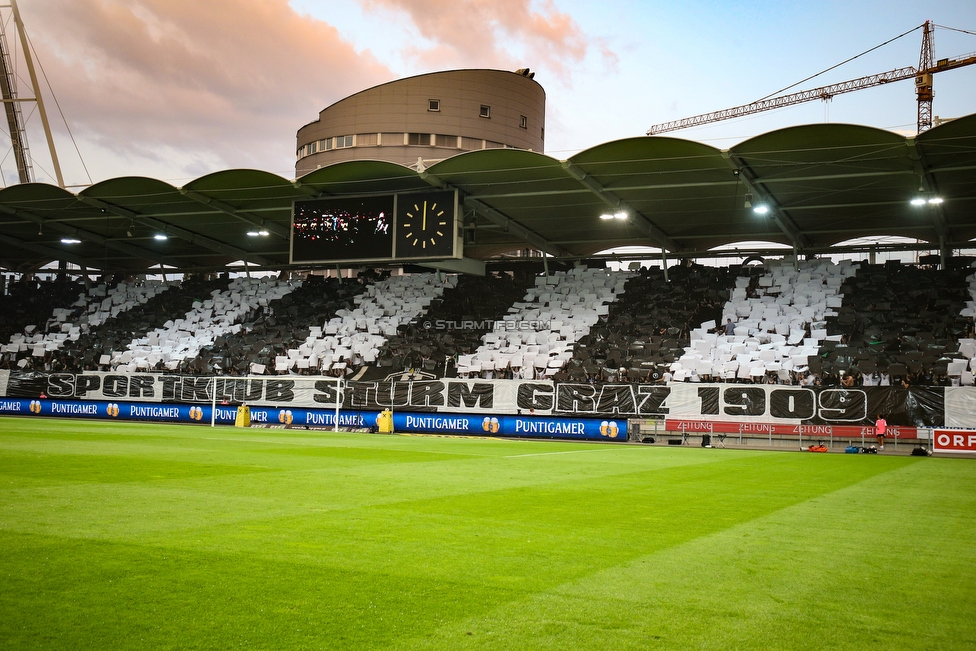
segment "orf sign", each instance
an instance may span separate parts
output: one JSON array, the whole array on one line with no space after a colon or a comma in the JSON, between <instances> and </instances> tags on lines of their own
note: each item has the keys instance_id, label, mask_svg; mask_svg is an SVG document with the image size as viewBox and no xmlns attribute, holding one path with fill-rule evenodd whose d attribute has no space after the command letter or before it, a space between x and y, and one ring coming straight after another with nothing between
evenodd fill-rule
<instances>
[{"instance_id":1,"label":"orf sign","mask_svg":"<svg viewBox=\"0 0 976 651\"><path fill-rule=\"evenodd\" d=\"M976 431L970 430L953 430L937 429L933 431L934 447L934 451L976 453Z\"/></svg>"}]
</instances>

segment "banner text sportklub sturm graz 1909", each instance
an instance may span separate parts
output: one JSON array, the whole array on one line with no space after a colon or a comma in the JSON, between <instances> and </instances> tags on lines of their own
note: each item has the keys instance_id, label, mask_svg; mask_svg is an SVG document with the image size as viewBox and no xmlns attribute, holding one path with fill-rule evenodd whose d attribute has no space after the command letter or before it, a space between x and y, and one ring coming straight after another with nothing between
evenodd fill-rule
<instances>
[{"instance_id":1,"label":"banner text sportklub sturm graz 1909","mask_svg":"<svg viewBox=\"0 0 976 651\"><path fill-rule=\"evenodd\" d=\"M343 382L342 409L378 411L389 407L395 411L497 415L584 416L601 418L656 417L795 424L871 425L878 414L884 414L890 424L923 427L976 427L976 388L913 387L817 388L771 385L673 383L669 385L561 383L543 380L472 380L447 378L434 380ZM254 406L335 409L339 381L321 376L281 376L236 378L185 376L163 374L91 372L76 374L27 373L3 370L0 374L0 395L22 398L46 397L64 400L98 400L159 403L211 404L215 388L218 402L245 403Z\"/></svg>"}]
</instances>

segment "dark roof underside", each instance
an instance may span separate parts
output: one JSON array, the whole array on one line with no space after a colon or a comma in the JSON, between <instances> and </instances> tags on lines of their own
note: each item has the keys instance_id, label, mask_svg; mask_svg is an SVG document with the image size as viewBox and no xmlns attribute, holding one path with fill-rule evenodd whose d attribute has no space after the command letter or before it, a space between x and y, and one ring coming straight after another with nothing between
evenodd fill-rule
<instances>
[{"instance_id":1,"label":"dark roof underside","mask_svg":"<svg viewBox=\"0 0 976 651\"><path fill-rule=\"evenodd\" d=\"M436 163L422 173L381 161L349 161L322 168L294 181L256 170L226 170L197 179L180 188L142 176L106 180L75 194L47 184L20 184L0 191L0 267L28 271L58 259L106 271L140 272L163 263L184 270L215 270L240 259L269 268L287 268L292 201L316 197L388 193L446 186L460 190L469 240L464 256L485 260L514 249L537 248L562 257L587 257L614 246L660 246L674 254L703 256L715 246L759 239L794 246L801 251L822 251L839 242L866 236L902 236L959 249L976 237L976 114L943 124L913 138L863 126L836 124L798 126L764 134L723 151L695 142L667 137L638 137L601 144L564 161L528 151L497 149L464 153ZM909 203L921 190L945 203L917 208ZM774 207L767 216L757 216L745 200ZM628 220L600 220L600 213L626 211ZM248 231L269 230L268 237L247 236ZM63 236L82 240L77 244L62 244ZM153 238L166 232L166 241Z\"/></svg>"}]
</instances>

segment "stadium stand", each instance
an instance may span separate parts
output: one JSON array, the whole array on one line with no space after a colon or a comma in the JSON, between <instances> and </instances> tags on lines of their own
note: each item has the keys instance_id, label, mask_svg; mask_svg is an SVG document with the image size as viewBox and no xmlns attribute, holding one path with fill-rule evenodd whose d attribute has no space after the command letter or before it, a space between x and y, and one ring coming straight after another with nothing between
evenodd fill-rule
<instances>
[{"instance_id":1,"label":"stadium stand","mask_svg":"<svg viewBox=\"0 0 976 651\"><path fill-rule=\"evenodd\" d=\"M472 354L458 356L457 371L461 377L479 376L485 378L495 377L496 372L511 372L514 376L527 378L555 376L573 356L573 346L595 325L609 314L610 305L623 293L631 272L609 272L604 269L589 269L578 267L566 272L559 271L551 276L540 276L535 279L535 286L529 289L521 302L516 302L495 329L482 337L484 343Z\"/></svg>"},{"instance_id":2,"label":"stadium stand","mask_svg":"<svg viewBox=\"0 0 976 651\"><path fill-rule=\"evenodd\" d=\"M578 341L566 375L575 380L592 379L607 380L658 381L663 380L665 371L680 357L684 348L690 345L690 334L695 324L708 320L715 321L720 316L723 303L730 295L729 289L738 270L723 269L696 265L677 265L669 269L668 281L660 268L643 269L627 280L624 293L611 305L596 327Z\"/></svg>"},{"instance_id":3,"label":"stadium stand","mask_svg":"<svg viewBox=\"0 0 976 651\"><path fill-rule=\"evenodd\" d=\"M101 284L79 295L78 299L69 307L56 307L42 328L29 327L32 331L12 335L10 341L3 351L16 353L30 351L33 357L42 357L47 353L60 349L68 343L76 341L85 333L120 314L146 302L158 293L169 289L171 285L154 282L140 284L122 282L110 289L105 284Z\"/></svg>"},{"instance_id":4,"label":"stadium stand","mask_svg":"<svg viewBox=\"0 0 976 651\"><path fill-rule=\"evenodd\" d=\"M136 301L126 310L120 310L96 325L89 322L87 331L80 331L77 339L66 342L62 348L45 352L43 357L20 357L16 365L27 369L64 371L101 370L117 369L122 365L121 358L133 340L143 337L150 331L184 315L191 309L194 302L200 300L215 290L219 291L227 287L229 280L206 280L190 277L178 285L174 283L168 290L158 292L144 301ZM150 366L154 370L164 370L162 359ZM125 362L125 370L129 370L129 362ZM95 312L100 310L103 298ZM25 359L29 360L27 364L20 364ZM78 297L77 292L72 299ZM139 368L137 364L132 370Z\"/></svg>"},{"instance_id":5,"label":"stadium stand","mask_svg":"<svg viewBox=\"0 0 976 651\"><path fill-rule=\"evenodd\" d=\"M15 362L26 353L29 345L39 335L43 335L44 326L52 316L55 309L67 307L85 291L83 284L59 278L53 281L40 281L32 277L25 277L17 282L11 282L7 287L7 293L0 297L0 341L9 343L5 345L4 366L9 368L11 360ZM23 342L15 344L12 336L24 335ZM10 346L15 346L18 350L13 350Z\"/></svg>"},{"instance_id":6,"label":"stadium stand","mask_svg":"<svg viewBox=\"0 0 976 651\"><path fill-rule=\"evenodd\" d=\"M84 288L77 283L28 280L9 284L0 325L13 331L3 349L3 368L57 371L101 370L174 372L189 374L326 374L371 380L403 372L482 378L551 378L559 381L730 382L850 386L897 383L929 385L973 384L976 367L976 274L959 263L947 269L915 264L783 259L754 266L707 267L683 262L668 269L652 268L634 272L578 267L544 276L527 271L497 272L484 277L428 273L395 275L367 270L354 279L310 277L292 282L272 278L207 280L191 277L183 282L123 282Z\"/></svg>"},{"instance_id":7,"label":"stadium stand","mask_svg":"<svg viewBox=\"0 0 976 651\"><path fill-rule=\"evenodd\" d=\"M212 345L217 337L231 333L236 334L241 331L243 321L260 308L267 307L268 303L291 292L294 287L291 283L264 277L259 279L239 278L232 280L225 290L213 289L209 298L193 300L190 309L180 318L167 320L163 325L148 332L144 336L133 339L125 352L112 354L110 362L114 369L126 364L129 371L156 367L161 363L165 369L204 372L200 365L190 369L184 362L189 361L194 363L202 347Z\"/></svg>"},{"instance_id":8,"label":"stadium stand","mask_svg":"<svg viewBox=\"0 0 976 651\"><path fill-rule=\"evenodd\" d=\"M273 370L278 373L287 373L297 370L309 372L317 368L338 375L349 375L354 368L374 364L388 337L396 336L399 326L409 323L430 306L431 302L457 283L458 277L452 274L423 273L419 274L393 276L366 286L363 292L353 297L354 309L341 308L324 325L311 327L305 343L298 348L289 349L285 355L276 356ZM261 373L267 369L255 368L254 372Z\"/></svg>"},{"instance_id":9,"label":"stadium stand","mask_svg":"<svg viewBox=\"0 0 976 651\"><path fill-rule=\"evenodd\" d=\"M523 297L534 284L535 275L525 272L502 273L483 276L460 276L456 285L445 290L442 296L431 301L429 309L409 323L398 326L396 335L390 336L379 353L375 365L363 379L378 377L406 370L421 369L425 372L450 376L456 376L455 356L473 354L482 343L482 337L494 328L494 323L505 319L514 303Z\"/></svg>"},{"instance_id":10,"label":"stadium stand","mask_svg":"<svg viewBox=\"0 0 976 651\"><path fill-rule=\"evenodd\" d=\"M826 383L838 382L840 373L880 378L883 373L890 376L892 382L923 384L949 384L948 367L952 359L961 357L959 340L971 332L971 318L963 313L972 297L966 280L971 268L934 269L894 262L881 265L861 264L856 275L845 282L843 304L835 309L838 314L826 317L828 331L836 341L826 341L818 359L811 358L811 370L821 375ZM952 370L961 377L958 363Z\"/></svg>"},{"instance_id":11,"label":"stadium stand","mask_svg":"<svg viewBox=\"0 0 976 651\"><path fill-rule=\"evenodd\" d=\"M322 330L322 324L335 317L339 310L350 312L354 309L353 298L361 293L373 275L364 272L358 280L342 280L311 275L300 283L296 283L293 291L271 300L261 308L252 320L242 322L242 328L216 337L213 344L202 348L198 356L188 366L192 371L206 373L208 368L227 375L245 375L251 372L262 373L268 368L274 366L275 358L288 355L288 350L299 350L308 360L307 365L298 366L300 360L296 360L295 368L305 373L318 368L318 358L313 355L310 346L314 346L313 329Z\"/></svg>"}]
</instances>

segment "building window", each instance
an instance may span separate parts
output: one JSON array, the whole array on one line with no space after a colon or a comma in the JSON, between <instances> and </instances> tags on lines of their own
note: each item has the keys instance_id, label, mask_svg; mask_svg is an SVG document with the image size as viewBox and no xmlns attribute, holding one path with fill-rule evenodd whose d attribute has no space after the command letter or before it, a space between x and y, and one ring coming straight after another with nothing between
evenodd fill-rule
<instances>
[{"instance_id":1,"label":"building window","mask_svg":"<svg viewBox=\"0 0 976 651\"><path fill-rule=\"evenodd\" d=\"M381 144L384 146L401 146L405 144L404 133L401 132L397 133L381 133Z\"/></svg>"},{"instance_id":2,"label":"building window","mask_svg":"<svg viewBox=\"0 0 976 651\"><path fill-rule=\"evenodd\" d=\"M458 137L453 135L449 135L437 134L435 137L435 146L447 148L457 148L458 144Z\"/></svg>"},{"instance_id":3,"label":"building window","mask_svg":"<svg viewBox=\"0 0 976 651\"><path fill-rule=\"evenodd\" d=\"M527 129L527 117L523 115L521 116L520 117L520 122L519 124L520 128Z\"/></svg>"},{"instance_id":4,"label":"building window","mask_svg":"<svg viewBox=\"0 0 976 651\"><path fill-rule=\"evenodd\" d=\"M479 150L483 148L484 143L482 139L478 139L467 137L461 137L461 149L466 150Z\"/></svg>"},{"instance_id":5,"label":"building window","mask_svg":"<svg viewBox=\"0 0 976 651\"><path fill-rule=\"evenodd\" d=\"M327 151L333 149L333 139L330 137L319 141L319 146L321 151Z\"/></svg>"},{"instance_id":6,"label":"building window","mask_svg":"<svg viewBox=\"0 0 976 651\"><path fill-rule=\"evenodd\" d=\"M378 142L378 133L366 133L362 134L356 134L356 146L376 146Z\"/></svg>"},{"instance_id":7,"label":"building window","mask_svg":"<svg viewBox=\"0 0 976 651\"><path fill-rule=\"evenodd\" d=\"M346 136L339 136L335 137L335 143L334 148L344 148L353 146L353 135L348 135Z\"/></svg>"},{"instance_id":8,"label":"building window","mask_svg":"<svg viewBox=\"0 0 976 651\"><path fill-rule=\"evenodd\" d=\"M480 105L480 117L485 118L490 118L490 106L486 105Z\"/></svg>"},{"instance_id":9,"label":"building window","mask_svg":"<svg viewBox=\"0 0 976 651\"><path fill-rule=\"evenodd\" d=\"M428 111L435 112L440 112L440 103L439 99L428 99Z\"/></svg>"},{"instance_id":10,"label":"building window","mask_svg":"<svg viewBox=\"0 0 976 651\"><path fill-rule=\"evenodd\" d=\"M408 145L421 146L430 146L430 134L424 133L408 133Z\"/></svg>"},{"instance_id":11,"label":"building window","mask_svg":"<svg viewBox=\"0 0 976 651\"><path fill-rule=\"evenodd\" d=\"M505 145L503 143L485 140L485 149L505 148Z\"/></svg>"}]
</instances>

